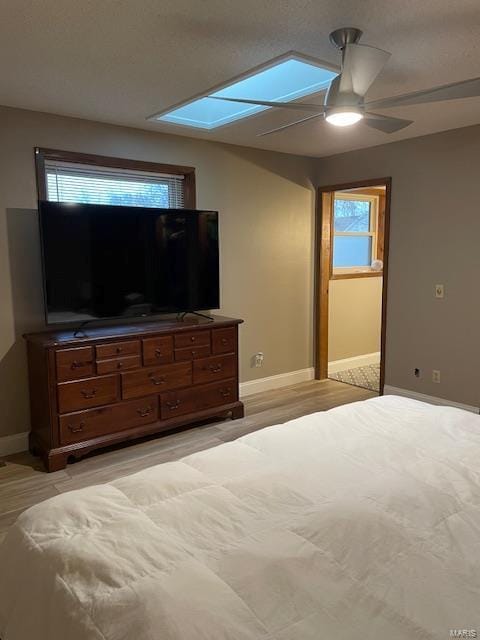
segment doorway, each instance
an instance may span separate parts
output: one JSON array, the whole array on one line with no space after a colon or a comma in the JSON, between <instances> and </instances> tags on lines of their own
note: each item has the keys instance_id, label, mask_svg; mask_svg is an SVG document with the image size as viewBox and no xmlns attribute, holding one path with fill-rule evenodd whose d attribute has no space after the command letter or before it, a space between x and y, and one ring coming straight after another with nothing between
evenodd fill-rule
<instances>
[{"instance_id":1,"label":"doorway","mask_svg":"<svg viewBox=\"0 0 480 640\"><path fill-rule=\"evenodd\" d=\"M315 378L320 379L331 378L338 381L369 389L382 395L385 375L386 299L387 289L391 178L380 178L318 188L317 194L315 272L315 337Z\"/></svg>"}]
</instances>

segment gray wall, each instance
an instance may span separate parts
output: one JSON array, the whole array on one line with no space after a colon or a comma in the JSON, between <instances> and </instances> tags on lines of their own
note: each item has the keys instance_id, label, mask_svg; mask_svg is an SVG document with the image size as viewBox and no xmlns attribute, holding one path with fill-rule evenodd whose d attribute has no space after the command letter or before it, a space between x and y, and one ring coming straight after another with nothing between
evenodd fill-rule
<instances>
[{"instance_id":1,"label":"gray wall","mask_svg":"<svg viewBox=\"0 0 480 640\"><path fill-rule=\"evenodd\" d=\"M326 185L387 176L392 176L390 264L388 289L386 384L472 405L479 406L480 318L480 209L479 205L480 157L480 125L320 159L317 163L317 185ZM434 286L443 282L446 294L443 300L434 299ZM441 370L441 384L436 384L431 381L432 368ZM412 371L416 367L421 368L421 379L415 378Z\"/></svg>"},{"instance_id":2,"label":"gray wall","mask_svg":"<svg viewBox=\"0 0 480 640\"><path fill-rule=\"evenodd\" d=\"M29 427L27 372L23 332L43 328L39 244L36 215L36 190L33 147L37 146L193 166L197 168L197 207L220 210L222 298L221 313L246 319L241 331L241 381L307 368L312 365L312 259L314 195L309 177L313 174L314 164L311 159L266 152L56 116L0 107L0 436L28 431ZM250 367L252 353L262 350L265 354L265 367L258 370Z\"/></svg>"}]
</instances>

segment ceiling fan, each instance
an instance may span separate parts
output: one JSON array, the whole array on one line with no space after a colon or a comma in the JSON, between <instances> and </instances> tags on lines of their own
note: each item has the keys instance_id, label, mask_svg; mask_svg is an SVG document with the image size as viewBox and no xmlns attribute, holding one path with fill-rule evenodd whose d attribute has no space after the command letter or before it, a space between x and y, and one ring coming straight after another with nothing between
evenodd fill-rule
<instances>
[{"instance_id":1,"label":"ceiling fan","mask_svg":"<svg viewBox=\"0 0 480 640\"><path fill-rule=\"evenodd\" d=\"M414 121L379 114L371 111L401 106L480 96L480 77L419 91L371 101L365 100L367 92L391 56L390 53L374 47L358 44L363 32L356 28L348 27L335 30L330 35L330 42L342 52L341 73L333 79L325 96L323 105L294 102L282 102L209 96L213 99L301 111L309 111L314 113L293 122L259 134L261 136L270 134L322 116L332 125L341 126L349 126L361 121L369 127L390 134L409 126Z\"/></svg>"}]
</instances>

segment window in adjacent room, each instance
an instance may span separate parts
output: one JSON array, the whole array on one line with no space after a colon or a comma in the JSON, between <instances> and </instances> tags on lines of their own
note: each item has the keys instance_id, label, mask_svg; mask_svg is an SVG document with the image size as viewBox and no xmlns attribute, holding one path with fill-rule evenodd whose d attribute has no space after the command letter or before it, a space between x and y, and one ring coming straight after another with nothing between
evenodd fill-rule
<instances>
[{"instance_id":1,"label":"window in adjacent room","mask_svg":"<svg viewBox=\"0 0 480 640\"><path fill-rule=\"evenodd\" d=\"M152 163L66 152L37 149L36 152L39 199L60 202L162 208L195 208L195 173L193 168Z\"/></svg>"},{"instance_id":2,"label":"window in adjacent room","mask_svg":"<svg viewBox=\"0 0 480 640\"><path fill-rule=\"evenodd\" d=\"M333 238L333 248L332 267L333 275L346 275L354 273L372 273L372 265L379 257L379 196L337 192L334 198L332 234Z\"/></svg>"}]
</instances>

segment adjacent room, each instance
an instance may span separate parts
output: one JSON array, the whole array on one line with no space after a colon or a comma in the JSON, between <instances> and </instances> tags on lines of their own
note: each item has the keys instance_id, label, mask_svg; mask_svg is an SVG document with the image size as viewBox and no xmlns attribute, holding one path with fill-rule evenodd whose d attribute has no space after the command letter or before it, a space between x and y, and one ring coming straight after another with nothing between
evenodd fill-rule
<instances>
[{"instance_id":1,"label":"adjacent room","mask_svg":"<svg viewBox=\"0 0 480 640\"><path fill-rule=\"evenodd\" d=\"M328 306L328 343L321 346L322 351L328 351L328 374L331 379L379 392L380 384L384 242L386 186L376 186L333 191L331 199L331 210L326 211L333 222L331 230L331 268L328 298L322 302Z\"/></svg>"},{"instance_id":2,"label":"adjacent room","mask_svg":"<svg viewBox=\"0 0 480 640\"><path fill-rule=\"evenodd\" d=\"M5 0L0 23L0 451L0 640L425 640L480 637L480 517L479 272L478 160L480 148L480 10L477 0L326 2L118 2Z\"/></svg>"}]
</instances>

